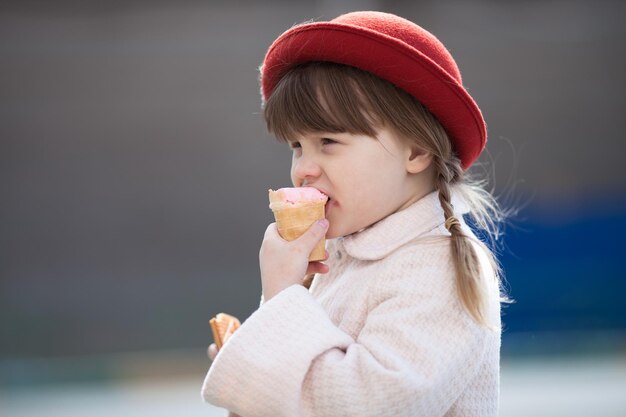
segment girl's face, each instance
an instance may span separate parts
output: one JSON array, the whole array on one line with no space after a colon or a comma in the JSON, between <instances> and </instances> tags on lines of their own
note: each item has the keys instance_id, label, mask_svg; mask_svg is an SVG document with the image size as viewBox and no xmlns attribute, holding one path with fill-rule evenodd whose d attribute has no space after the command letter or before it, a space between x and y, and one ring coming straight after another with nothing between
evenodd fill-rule
<instances>
[{"instance_id":1,"label":"girl's face","mask_svg":"<svg viewBox=\"0 0 626 417\"><path fill-rule=\"evenodd\" d=\"M427 179L422 169L415 173L415 162L409 145L401 141L389 130L384 128L379 130L378 138L346 133L328 133L318 132L306 134L289 143L293 151L291 179L294 186L311 186L328 195L329 199L326 205L326 216L330 224L327 234L329 239L347 235L365 228L393 213L406 207L433 190L432 181Z\"/></svg>"}]
</instances>

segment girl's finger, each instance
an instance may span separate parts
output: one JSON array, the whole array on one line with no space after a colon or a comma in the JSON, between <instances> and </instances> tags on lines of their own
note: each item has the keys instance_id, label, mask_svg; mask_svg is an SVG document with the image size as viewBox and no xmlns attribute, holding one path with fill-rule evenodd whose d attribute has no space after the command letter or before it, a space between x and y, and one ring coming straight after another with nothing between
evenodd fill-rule
<instances>
[{"instance_id":1,"label":"girl's finger","mask_svg":"<svg viewBox=\"0 0 626 417\"><path fill-rule=\"evenodd\" d=\"M310 262L307 267L306 274L307 275L311 275L317 273L324 274L328 272L329 272L329 266L321 262Z\"/></svg>"},{"instance_id":2,"label":"girl's finger","mask_svg":"<svg viewBox=\"0 0 626 417\"><path fill-rule=\"evenodd\" d=\"M296 240L297 244L302 246L306 253L310 253L324 236L329 227L329 223L327 219L320 219L312 224L310 228Z\"/></svg>"},{"instance_id":3,"label":"girl's finger","mask_svg":"<svg viewBox=\"0 0 626 417\"><path fill-rule=\"evenodd\" d=\"M274 239L279 239L283 240L279 233L275 222L270 224L269 224L266 230L264 235L264 239L269 239L267 238Z\"/></svg>"},{"instance_id":4,"label":"girl's finger","mask_svg":"<svg viewBox=\"0 0 626 417\"><path fill-rule=\"evenodd\" d=\"M210 345L207 350L207 354L210 360L213 361L214 361L217 354L218 352L217 347L214 343Z\"/></svg>"}]
</instances>

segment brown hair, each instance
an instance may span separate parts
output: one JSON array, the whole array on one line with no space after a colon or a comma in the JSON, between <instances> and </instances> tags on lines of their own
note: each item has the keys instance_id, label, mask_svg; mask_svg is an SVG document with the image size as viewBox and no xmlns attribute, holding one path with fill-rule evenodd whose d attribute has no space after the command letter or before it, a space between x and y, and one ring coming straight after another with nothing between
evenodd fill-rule
<instances>
[{"instance_id":1,"label":"brown hair","mask_svg":"<svg viewBox=\"0 0 626 417\"><path fill-rule=\"evenodd\" d=\"M282 78L265 104L263 112L268 131L282 141L295 138L300 134L318 131L342 133L363 134L376 138L376 126L388 126L402 138L411 142L432 155L435 172L435 185L444 214L444 220L454 216L451 200L452 189L459 193L471 207L470 214L474 224L496 240L499 234L498 225L505 216L492 195L484 189L485 183L472 179L463 170L445 130L434 116L414 97L390 83L369 73L350 66L325 62L311 62L295 67ZM482 277L476 244L484 249L495 272L495 277L500 285L500 269L494 255L484 243L465 233L459 223L450 226L452 252L457 278L457 289L464 307L477 322L489 326L486 319L486 283L481 281Z\"/></svg>"}]
</instances>

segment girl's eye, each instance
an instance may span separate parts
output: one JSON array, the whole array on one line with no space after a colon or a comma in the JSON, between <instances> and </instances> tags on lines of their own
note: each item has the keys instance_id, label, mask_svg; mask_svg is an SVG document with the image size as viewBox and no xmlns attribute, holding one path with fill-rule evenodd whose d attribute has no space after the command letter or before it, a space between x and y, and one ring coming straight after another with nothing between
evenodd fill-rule
<instances>
[{"instance_id":1,"label":"girl's eye","mask_svg":"<svg viewBox=\"0 0 626 417\"><path fill-rule=\"evenodd\" d=\"M328 145L338 143L334 140L329 138L323 138L322 140L322 144L324 145Z\"/></svg>"},{"instance_id":2,"label":"girl's eye","mask_svg":"<svg viewBox=\"0 0 626 417\"><path fill-rule=\"evenodd\" d=\"M289 147L292 149L300 148L301 146L299 142L289 142Z\"/></svg>"}]
</instances>

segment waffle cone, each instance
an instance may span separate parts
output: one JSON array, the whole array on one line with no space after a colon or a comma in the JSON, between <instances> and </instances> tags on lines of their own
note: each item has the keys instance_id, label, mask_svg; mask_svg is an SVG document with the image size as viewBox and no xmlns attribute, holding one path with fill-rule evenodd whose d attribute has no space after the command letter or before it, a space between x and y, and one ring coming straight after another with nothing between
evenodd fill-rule
<instances>
[{"instance_id":1,"label":"waffle cone","mask_svg":"<svg viewBox=\"0 0 626 417\"><path fill-rule=\"evenodd\" d=\"M286 240L291 241L296 239L309 229L314 222L325 217L325 201L318 204L313 204L296 207L290 207L273 210L279 234ZM309 261L320 261L325 259L325 238L322 238L311 253L309 257Z\"/></svg>"},{"instance_id":2,"label":"waffle cone","mask_svg":"<svg viewBox=\"0 0 626 417\"><path fill-rule=\"evenodd\" d=\"M220 313L215 317L210 320L210 324L213 335L214 340L218 350L221 348L228 338L236 330L240 327L240 321L235 317L225 313Z\"/></svg>"}]
</instances>

